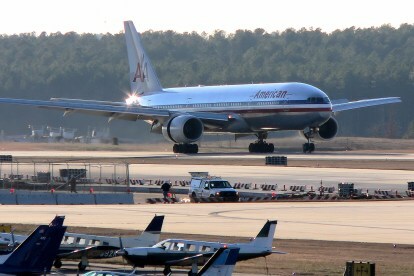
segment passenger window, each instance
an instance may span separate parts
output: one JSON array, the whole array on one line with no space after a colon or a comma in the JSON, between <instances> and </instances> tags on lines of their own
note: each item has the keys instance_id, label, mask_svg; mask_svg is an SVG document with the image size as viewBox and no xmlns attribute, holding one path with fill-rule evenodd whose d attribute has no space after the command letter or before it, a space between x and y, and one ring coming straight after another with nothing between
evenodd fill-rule
<instances>
[{"instance_id":1,"label":"passenger window","mask_svg":"<svg viewBox=\"0 0 414 276\"><path fill-rule=\"evenodd\" d=\"M184 251L184 243L177 243L178 251Z\"/></svg>"},{"instance_id":2,"label":"passenger window","mask_svg":"<svg viewBox=\"0 0 414 276\"><path fill-rule=\"evenodd\" d=\"M210 252L211 251L211 247L209 246L203 246L202 245L201 252Z\"/></svg>"},{"instance_id":3,"label":"passenger window","mask_svg":"<svg viewBox=\"0 0 414 276\"><path fill-rule=\"evenodd\" d=\"M186 247L186 251L192 252L196 251L196 245L194 244L187 244Z\"/></svg>"},{"instance_id":4,"label":"passenger window","mask_svg":"<svg viewBox=\"0 0 414 276\"><path fill-rule=\"evenodd\" d=\"M170 242L166 242L164 243L160 246L166 250L168 250L170 247L171 243Z\"/></svg>"}]
</instances>

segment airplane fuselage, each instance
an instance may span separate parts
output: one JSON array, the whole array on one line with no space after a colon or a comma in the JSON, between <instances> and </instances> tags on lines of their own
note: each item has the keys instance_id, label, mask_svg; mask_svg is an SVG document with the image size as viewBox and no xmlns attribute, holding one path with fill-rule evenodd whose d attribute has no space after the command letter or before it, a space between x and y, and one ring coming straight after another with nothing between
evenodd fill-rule
<instances>
[{"instance_id":1,"label":"airplane fuselage","mask_svg":"<svg viewBox=\"0 0 414 276\"><path fill-rule=\"evenodd\" d=\"M330 118L332 111L332 105L327 95L317 87L302 83L273 83L269 84L256 84L236 85L174 88L165 89L160 93L139 96L139 104L144 107L150 107L158 109L164 109L179 112L205 112L224 113L234 117L234 123L230 122L221 128L213 129L213 131L222 132L250 133L254 132L278 130L302 130L307 127L320 125Z\"/></svg>"},{"instance_id":2,"label":"airplane fuselage","mask_svg":"<svg viewBox=\"0 0 414 276\"><path fill-rule=\"evenodd\" d=\"M197 258L197 264L200 265L204 264L219 248L224 246L229 247L236 247L240 248L239 254L237 260L240 261L266 256L272 254L272 250L271 247L259 246L247 243L240 243L230 244L215 242L206 242L186 240L180 240L170 239L159 243L159 244L152 247L148 247L126 248L127 254L122 256L132 265L142 267L146 265L165 265L169 262L179 260L201 254L204 256ZM181 261L173 265L184 266L190 265L196 260Z\"/></svg>"}]
</instances>

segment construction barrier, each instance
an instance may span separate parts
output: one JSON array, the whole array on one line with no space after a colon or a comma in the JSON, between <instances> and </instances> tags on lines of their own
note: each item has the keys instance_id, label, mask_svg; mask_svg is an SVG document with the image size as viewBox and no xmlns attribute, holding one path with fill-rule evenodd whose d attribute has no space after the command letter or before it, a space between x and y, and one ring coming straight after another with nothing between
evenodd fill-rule
<instances>
[{"instance_id":1,"label":"construction barrier","mask_svg":"<svg viewBox=\"0 0 414 276\"><path fill-rule=\"evenodd\" d=\"M94 194L96 204L134 204L133 194L127 193L125 194Z\"/></svg>"},{"instance_id":2,"label":"construction barrier","mask_svg":"<svg viewBox=\"0 0 414 276\"><path fill-rule=\"evenodd\" d=\"M57 204L56 200L56 196L52 193L38 192L20 193L20 192L16 194L16 203L20 205L55 205Z\"/></svg>"},{"instance_id":3,"label":"construction barrier","mask_svg":"<svg viewBox=\"0 0 414 276\"><path fill-rule=\"evenodd\" d=\"M234 189L250 189L252 185L251 183L235 183L233 186Z\"/></svg>"},{"instance_id":4,"label":"construction barrier","mask_svg":"<svg viewBox=\"0 0 414 276\"><path fill-rule=\"evenodd\" d=\"M0 194L0 204L5 205L16 205L17 203L16 198L16 194L12 193L8 192L10 191L6 191L1 193Z\"/></svg>"},{"instance_id":5,"label":"construction barrier","mask_svg":"<svg viewBox=\"0 0 414 276\"><path fill-rule=\"evenodd\" d=\"M93 194L56 194L56 201L58 205L92 205L96 204L95 198Z\"/></svg>"}]
</instances>

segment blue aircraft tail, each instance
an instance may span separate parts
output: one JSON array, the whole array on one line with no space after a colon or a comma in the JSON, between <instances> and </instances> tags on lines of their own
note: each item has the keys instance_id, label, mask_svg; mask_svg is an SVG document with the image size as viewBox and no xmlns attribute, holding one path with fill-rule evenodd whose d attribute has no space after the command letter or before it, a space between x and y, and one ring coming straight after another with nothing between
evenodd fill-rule
<instances>
[{"instance_id":1,"label":"blue aircraft tail","mask_svg":"<svg viewBox=\"0 0 414 276\"><path fill-rule=\"evenodd\" d=\"M235 264L236 264L240 248L219 248L216 252L207 262L200 270L197 274L197 276L228 276L232 275L234 268Z\"/></svg>"},{"instance_id":2,"label":"blue aircraft tail","mask_svg":"<svg viewBox=\"0 0 414 276\"><path fill-rule=\"evenodd\" d=\"M161 231L164 219L164 218L163 214L162 216L154 216L154 217L150 223L145 230L145 232L160 233Z\"/></svg>"},{"instance_id":3,"label":"blue aircraft tail","mask_svg":"<svg viewBox=\"0 0 414 276\"><path fill-rule=\"evenodd\" d=\"M63 216L58 216L48 225L41 225L22 243L11 253L3 258L5 258L4 263L0 265L0 273L13 274L42 274L50 272L52 265L61 243L62 238L66 230L66 227L62 226L64 218Z\"/></svg>"}]
</instances>

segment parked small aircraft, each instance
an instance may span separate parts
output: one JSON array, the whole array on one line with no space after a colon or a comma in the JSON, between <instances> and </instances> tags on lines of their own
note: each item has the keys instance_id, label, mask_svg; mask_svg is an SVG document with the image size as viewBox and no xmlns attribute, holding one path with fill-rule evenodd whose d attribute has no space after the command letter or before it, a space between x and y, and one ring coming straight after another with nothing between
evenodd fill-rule
<instances>
[{"instance_id":1,"label":"parked small aircraft","mask_svg":"<svg viewBox=\"0 0 414 276\"><path fill-rule=\"evenodd\" d=\"M119 237L115 237L91 235L74 233L66 233L62 241L54 263L55 268L60 268L62 265L62 259L81 259L78 265L79 271L84 271L89 264L89 259L96 259L111 258L116 256L116 252L120 249ZM122 238L122 240L126 246L130 247L145 246L151 246L159 242L164 216L155 216L145 230L139 236ZM17 244L28 236L20 235L12 235L8 233L0 233L0 239L4 239L10 241L14 239Z\"/></svg>"},{"instance_id":2,"label":"parked small aircraft","mask_svg":"<svg viewBox=\"0 0 414 276\"><path fill-rule=\"evenodd\" d=\"M147 265L161 265L165 266L164 273L166 275L171 272L170 265L185 266L197 264L202 266L220 247L236 248L240 248L237 260L240 261L269 255L273 253L283 253L281 252L272 251L272 243L275 232L277 221L267 221L254 240L247 243L236 243L232 244L217 242L198 241L179 239L169 239L162 241L151 247L144 247L124 248L116 253L128 261L127 262L135 267L143 267ZM191 258L195 256L197 258Z\"/></svg>"},{"instance_id":3,"label":"parked small aircraft","mask_svg":"<svg viewBox=\"0 0 414 276\"><path fill-rule=\"evenodd\" d=\"M0 256L0 273L3 275L42 275L50 272L52 265L57 253L63 236L67 228L63 226L64 216L56 216L54 220L48 225L41 225L34 231L15 249L9 254Z\"/></svg>"}]
</instances>

